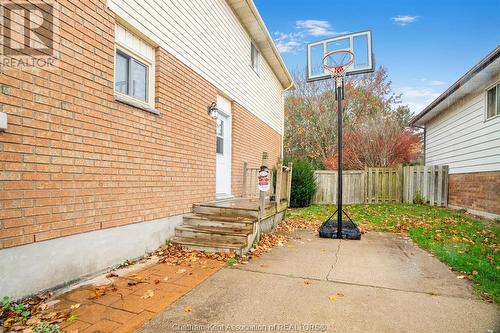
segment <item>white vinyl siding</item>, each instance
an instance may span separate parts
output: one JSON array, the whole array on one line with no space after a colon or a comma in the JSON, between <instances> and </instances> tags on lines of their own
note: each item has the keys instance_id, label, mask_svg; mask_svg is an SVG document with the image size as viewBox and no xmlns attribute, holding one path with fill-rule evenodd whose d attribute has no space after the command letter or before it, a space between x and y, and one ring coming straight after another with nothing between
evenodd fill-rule
<instances>
[{"instance_id":1,"label":"white vinyl siding","mask_svg":"<svg viewBox=\"0 0 500 333\"><path fill-rule=\"evenodd\" d=\"M250 52L251 38L225 0L180 0L160 1L108 0L109 8L120 17L211 83L224 94L258 117L279 133L283 134L283 117L284 107L282 86L265 59L260 56L259 77L255 73L250 64Z\"/></svg>"},{"instance_id":2,"label":"white vinyl siding","mask_svg":"<svg viewBox=\"0 0 500 333\"><path fill-rule=\"evenodd\" d=\"M474 96L469 96L461 102L451 106L426 124L426 165L447 164L450 168L450 173L463 173L493 171L500 171L500 117L493 118L485 122L485 108L486 100L484 91Z\"/></svg>"},{"instance_id":3,"label":"white vinyl siding","mask_svg":"<svg viewBox=\"0 0 500 333\"><path fill-rule=\"evenodd\" d=\"M251 55L250 53L251 66L257 74L259 71L259 64L260 58L259 60L260 54L260 53L252 41L251 46Z\"/></svg>"}]
</instances>

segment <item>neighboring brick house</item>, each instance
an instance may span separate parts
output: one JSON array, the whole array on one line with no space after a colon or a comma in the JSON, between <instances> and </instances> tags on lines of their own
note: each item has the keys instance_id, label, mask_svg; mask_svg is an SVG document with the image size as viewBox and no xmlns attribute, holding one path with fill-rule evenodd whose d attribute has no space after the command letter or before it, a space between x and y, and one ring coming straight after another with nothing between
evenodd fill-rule
<instances>
[{"instance_id":1,"label":"neighboring brick house","mask_svg":"<svg viewBox=\"0 0 500 333\"><path fill-rule=\"evenodd\" d=\"M500 215L500 45L490 53L421 112L412 121L413 125L425 127L425 165L432 165L444 164L449 165L449 206L453 208L465 208L471 213L497 219Z\"/></svg>"},{"instance_id":2,"label":"neighboring brick house","mask_svg":"<svg viewBox=\"0 0 500 333\"><path fill-rule=\"evenodd\" d=\"M262 152L267 151L272 166L280 159L282 152L284 105L284 91L293 86L293 82L252 0L167 1L98 0L62 0L53 2L55 66L31 69L3 66L0 78L0 121L6 117L7 127L0 135L0 281L19 280L18 285L5 290L0 285L0 295L20 296L81 277L152 249L171 237L183 214L191 210L192 204L241 194L243 162L254 168L260 165ZM217 102L218 119L211 118L207 107Z\"/></svg>"}]
</instances>

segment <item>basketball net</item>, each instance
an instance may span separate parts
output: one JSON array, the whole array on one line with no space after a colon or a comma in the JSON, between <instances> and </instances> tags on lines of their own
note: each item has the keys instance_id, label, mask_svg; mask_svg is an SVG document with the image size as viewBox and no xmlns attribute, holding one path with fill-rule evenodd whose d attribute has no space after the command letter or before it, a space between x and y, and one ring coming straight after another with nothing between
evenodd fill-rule
<instances>
[{"instance_id":1,"label":"basketball net","mask_svg":"<svg viewBox=\"0 0 500 333\"><path fill-rule=\"evenodd\" d=\"M332 51L327 53L323 58L323 66L327 71L331 73L332 77L336 80L337 87L342 87L343 83L343 79L345 75L347 69L354 61L354 53L349 50L338 50ZM339 55L343 55L339 61L333 57ZM330 60L334 65L328 65L328 59L331 58Z\"/></svg>"}]
</instances>

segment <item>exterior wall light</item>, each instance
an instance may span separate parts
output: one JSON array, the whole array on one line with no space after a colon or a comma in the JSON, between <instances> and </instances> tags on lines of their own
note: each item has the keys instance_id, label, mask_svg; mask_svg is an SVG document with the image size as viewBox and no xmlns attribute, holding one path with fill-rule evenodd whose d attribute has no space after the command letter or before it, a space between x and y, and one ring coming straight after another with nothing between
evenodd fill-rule
<instances>
[{"instance_id":1,"label":"exterior wall light","mask_svg":"<svg viewBox=\"0 0 500 333\"><path fill-rule=\"evenodd\" d=\"M208 113L210 117L211 117L215 120L217 119L218 115L218 110L216 102L212 102L207 108Z\"/></svg>"}]
</instances>

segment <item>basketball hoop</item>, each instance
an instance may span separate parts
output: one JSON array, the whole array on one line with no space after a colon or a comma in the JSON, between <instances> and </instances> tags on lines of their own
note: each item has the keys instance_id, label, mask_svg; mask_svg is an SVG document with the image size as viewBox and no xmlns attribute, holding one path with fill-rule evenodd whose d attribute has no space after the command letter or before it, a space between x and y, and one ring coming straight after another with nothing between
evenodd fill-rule
<instances>
[{"instance_id":1,"label":"basketball hoop","mask_svg":"<svg viewBox=\"0 0 500 333\"><path fill-rule=\"evenodd\" d=\"M361 239L361 232L351 218L343 208L343 177L342 173L343 145L343 116L342 101L344 97L344 76L374 72L371 31L363 31L354 33L350 33L312 42L307 45L307 57L306 78L307 82L335 79L335 98L337 105L337 156L338 160L337 183L337 210L325 220L319 229L319 236L323 238L352 239ZM336 214L336 224L333 218ZM346 219L342 218L345 214ZM332 105L332 113L334 108Z\"/></svg>"},{"instance_id":2,"label":"basketball hoop","mask_svg":"<svg viewBox=\"0 0 500 333\"><path fill-rule=\"evenodd\" d=\"M322 65L327 71L331 73L332 77L336 79L337 86L342 86L342 79L345 75L347 69L353 64L354 60L354 53L350 50L335 50L325 54L323 58Z\"/></svg>"}]
</instances>

